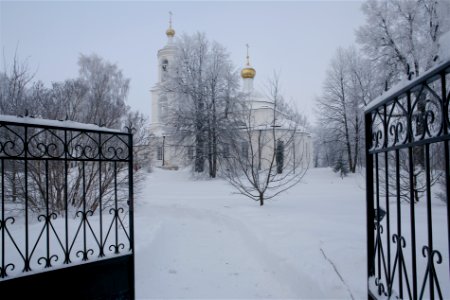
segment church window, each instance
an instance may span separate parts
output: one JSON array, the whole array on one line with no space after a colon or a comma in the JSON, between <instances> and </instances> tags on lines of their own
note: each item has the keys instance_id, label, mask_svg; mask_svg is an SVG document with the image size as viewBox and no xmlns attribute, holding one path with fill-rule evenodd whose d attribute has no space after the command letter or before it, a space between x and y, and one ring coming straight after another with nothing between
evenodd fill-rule
<instances>
[{"instance_id":1,"label":"church window","mask_svg":"<svg viewBox=\"0 0 450 300\"><path fill-rule=\"evenodd\" d=\"M161 64L162 72L162 80L165 80L166 78L167 73L168 69L168 60L166 59L164 59Z\"/></svg>"},{"instance_id":2,"label":"church window","mask_svg":"<svg viewBox=\"0 0 450 300\"><path fill-rule=\"evenodd\" d=\"M193 159L194 157L194 147L192 146L188 146L187 153L188 159Z\"/></svg>"},{"instance_id":3,"label":"church window","mask_svg":"<svg viewBox=\"0 0 450 300\"><path fill-rule=\"evenodd\" d=\"M163 71L167 71L168 65L168 60L166 59L164 59L162 63L162 69Z\"/></svg>"},{"instance_id":4,"label":"church window","mask_svg":"<svg viewBox=\"0 0 450 300\"><path fill-rule=\"evenodd\" d=\"M278 140L277 142L276 153L276 157L277 173L280 174L283 172L284 156L284 143L282 140Z\"/></svg>"},{"instance_id":5,"label":"church window","mask_svg":"<svg viewBox=\"0 0 450 300\"><path fill-rule=\"evenodd\" d=\"M158 146L157 149L157 160L162 160L163 156L163 151L162 146Z\"/></svg>"}]
</instances>

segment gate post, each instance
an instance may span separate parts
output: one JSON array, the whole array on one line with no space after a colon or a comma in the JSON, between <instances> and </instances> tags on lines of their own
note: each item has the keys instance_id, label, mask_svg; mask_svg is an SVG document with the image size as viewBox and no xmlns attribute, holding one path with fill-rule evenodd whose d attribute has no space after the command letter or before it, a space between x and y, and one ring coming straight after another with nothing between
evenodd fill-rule
<instances>
[{"instance_id":1,"label":"gate post","mask_svg":"<svg viewBox=\"0 0 450 300\"><path fill-rule=\"evenodd\" d=\"M373 156L369 152L372 146L372 114L369 112L365 112L365 135L366 173L366 216L367 227L366 225L367 233L367 280L370 277L375 275L374 262L375 255L374 250L374 218L374 191L373 184L374 180L373 175ZM367 281L368 295L368 299L372 299L370 293L369 284L369 280Z\"/></svg>"},{"instance_id":2,"label":"gate post","mask_svg":"<svg viewBox=\"0 0 450 300\"><path fill-rule=\"evenodd\" d=\"M130 250L133 254L131 258L131 261L128 267L129 267L128 273L129 277L130 295L131 299L135 299L135 284L134 271L135 267L134 242L134 194L133 185L134 187L133 180L134 166L133 151L134 147L133 146L133 141L132 126L128 130L128 138L129 156L128 169L129 187L128 192L129 190L129 198L128 202L129 210L130 237Z\"/></svg>"}]
</instances>

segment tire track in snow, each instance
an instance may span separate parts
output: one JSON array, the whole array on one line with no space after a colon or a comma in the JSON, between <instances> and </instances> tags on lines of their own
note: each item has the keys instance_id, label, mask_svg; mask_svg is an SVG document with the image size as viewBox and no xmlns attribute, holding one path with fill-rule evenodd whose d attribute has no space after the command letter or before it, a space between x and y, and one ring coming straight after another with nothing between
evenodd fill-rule
<instances>
[{"instance_id":1,"label":"tire track in snow","mask_svg":"<svg viewBox=\"0 0 450 300\"><path fill-rule=\"evenodd\" d=\"M325 260L327 260L333 268L335 272L338 276L339 278L346 288L352 300L356 300L355 299L352 293L350 288L338 270L336 266L332 260L327 257L323 249L321 247L320 250Z\"/></svg>"}]
</instances>

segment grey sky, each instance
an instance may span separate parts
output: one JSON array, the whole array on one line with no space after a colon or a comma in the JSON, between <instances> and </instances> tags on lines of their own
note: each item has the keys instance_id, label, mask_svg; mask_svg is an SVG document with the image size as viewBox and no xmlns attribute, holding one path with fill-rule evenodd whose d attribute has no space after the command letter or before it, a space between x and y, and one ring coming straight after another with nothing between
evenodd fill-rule
<instances>
[{"instance_id":1,"label":"grey sky","mask_svg":"<svg viewBox=\"0 0 450 300\"><path fill-rule=\"evenodd\" d=\"M250 43L251 62L257 72L255 86L261 88L274 71L279 71L283 95L296 103L300 111L312 117L315 96L319 95L328 65L338 46L347 47L355 43L354 30L364 23L364 16L360 10L361 2L357 1L238 2L141 2L0 2L0 40L6 63L10 63L17 47L20 60L28 58L30 69L36 72L35 78L48 83L75 77L78 71L77 60L80 53L87 54L95 53L118 66L131 81L128 105L150 116L151 100L149 90L157 81L156 52L166 44L165 30L168 26L168 11L173 11L173 26L176 31L176 36L184 32L191 34L197 31L204 32L210 40L215 40L227 48L236 67L244 66L246 53L245 43ZM1 68L6 68L2 59Z\"/></svg>"}]
</instances>

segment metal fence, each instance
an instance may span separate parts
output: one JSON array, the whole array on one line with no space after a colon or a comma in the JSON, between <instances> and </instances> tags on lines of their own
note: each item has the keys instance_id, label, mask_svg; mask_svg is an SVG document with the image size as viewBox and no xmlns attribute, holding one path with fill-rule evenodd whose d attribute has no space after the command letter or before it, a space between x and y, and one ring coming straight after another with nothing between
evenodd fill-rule
<instances>
[{"instance_id":1,"label":"metal fence","mask_svg":"<svg viewBox=\"0 0 450 300\"><path fill-rule=\"evenodd\" d=\"M449 227L450 209L449 205L450 179L449 131L450 127L450 62L447 62L408 84L395 92L388 92L386 96L368 107L365 113L366 130L367 182L367 218L368 284L369 298L380 298L393 297L415 299L439 299L448 298L450 294L450 266L449 259L450 237Z\"/></svg>"},{"instance_id":2,"label":"metal fence","mask_svg":"<svg viewBox=\"0 0 450 300\"><path fill-rule=\"evenodd\" d=\"M17 297L29 290L33 290L34 295L51 295L50 291L59 291L72 297L89 298L134 298L133 209L133 159L132 134L80 123L0 116L0 181L1 199L0 234L1 238L0 255L0 296L12 292ZM69 278L77 278L75 285Z\"/></svg>"}]
</instances>

